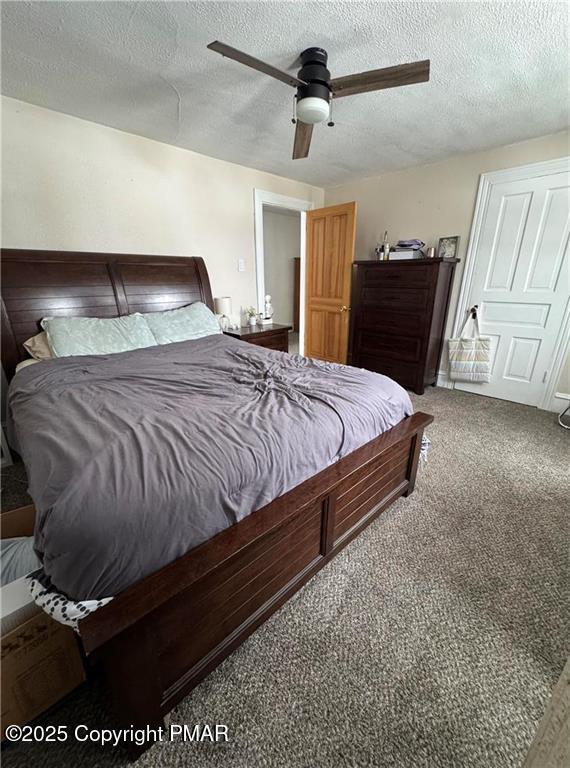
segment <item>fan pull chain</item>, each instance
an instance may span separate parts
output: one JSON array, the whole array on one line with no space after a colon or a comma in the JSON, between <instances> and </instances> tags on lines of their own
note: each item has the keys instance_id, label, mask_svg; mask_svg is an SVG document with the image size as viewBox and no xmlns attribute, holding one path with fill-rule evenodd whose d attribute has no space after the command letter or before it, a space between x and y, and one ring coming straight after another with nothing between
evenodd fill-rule
<instances>
[{"instance_id":1,"label":"fan pull chain","mask_svg":"<svg viewBox=\"0 0 570 768\"><path fill-rule=\"evenodd\" d=\"M328 128L329 127L334 127L335 124L332 118L333 118L333 102L334 100L331 94L330 104L329 119L327 123Z\"/></svg>"},{"instance_id":2,"label":"fan pull chain","mask_svg":"<svg viewBox=\"0 0 570 768\"><path fill-rule=\"evenodd\" d=\"M293 114L292 121L291 119L292 124L296 125L297 121L297 97L298 96L294 95L293 100Z\"/></svg>"}]
</instances>

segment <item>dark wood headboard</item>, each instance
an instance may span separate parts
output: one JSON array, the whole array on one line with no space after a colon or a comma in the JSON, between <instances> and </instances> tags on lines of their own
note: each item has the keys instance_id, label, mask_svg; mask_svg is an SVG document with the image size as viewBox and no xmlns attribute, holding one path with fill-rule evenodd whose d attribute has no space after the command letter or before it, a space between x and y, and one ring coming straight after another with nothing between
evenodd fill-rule
<instances>
[{"instance_id":1,"label":"dark wood headboard","mask_svg":"<svg viewBox=\"0 0 570 768\"><path fill-rule=\"evenodd\" d=\"M92 317L114 317L135 312L146 312L173 309L200 300L213 310L213 303L208 274L202 258L75 252L1 249L2 333L2 365L9 381L14 375L16 364L28 356L22 345L24 341L41 330L40 321L45 317L66 315Z\"/></svg>"}]
</instances>

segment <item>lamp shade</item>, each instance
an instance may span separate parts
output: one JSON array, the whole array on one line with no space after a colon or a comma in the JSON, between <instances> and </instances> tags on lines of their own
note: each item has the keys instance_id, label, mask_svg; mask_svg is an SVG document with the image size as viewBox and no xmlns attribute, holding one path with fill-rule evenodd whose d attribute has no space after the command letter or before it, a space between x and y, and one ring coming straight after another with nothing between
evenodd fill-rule
<instances>
[{"instance_id":1,"label":"lamp shade","mask_svg":"<svg viewBox=\"0 0 570 768\"><path fill-rule=\"evenodd\" d=\"M232 309L231 297L226 296L224 297L219 297L214 299L214 305L216 314L228 316L231 315Z\"/></svg>"}]
</instances>

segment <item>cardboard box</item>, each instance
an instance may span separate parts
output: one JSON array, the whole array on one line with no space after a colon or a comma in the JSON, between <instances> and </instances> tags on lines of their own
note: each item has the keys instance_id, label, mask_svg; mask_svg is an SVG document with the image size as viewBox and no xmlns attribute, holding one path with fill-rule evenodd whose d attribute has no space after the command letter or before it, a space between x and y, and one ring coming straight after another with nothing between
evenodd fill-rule
<instances>
[{"instance_id":1,"label":"cardboard box","mask_svg":"<svg viewBox=\"0 0 570 768\"><path fill-rule=\"evenodd\" d=\"M55 621L39 608L36 613L1 636L1 738L4 739L4 729L11 724L23 725L39 715L85 680L85 673L75 634L71 628ZM30 535L33 530L33 507L25 507L1 514L2 537L11 537L19 535Z\"/></svg>"},{"instance_id":2,"label":"cardboard box","mask_svg":"<svg viewBox=\"0 0 570 768\"><path fill-rule=\"evenodd\" d=\"M2 711L1 716L1 736L4 740L4 729L10 724L23 725L39 715L79 685L86 677L73 630L55 621L43 611L1 638L1 663L2 667L1 684Z\"/></svg>"},{"instance_id":3,"label":"cardboard box","mask_svg":"<svg viewBox=\"0 0 570 768\"><path fill-rule=\"evenodd\" d=\"M28 505L20 508L5 511L0 514L0 538L4 539L17 537L32 536L34 532L35 516L35 509L33 505Z\"/></svg>"}]
</instances>

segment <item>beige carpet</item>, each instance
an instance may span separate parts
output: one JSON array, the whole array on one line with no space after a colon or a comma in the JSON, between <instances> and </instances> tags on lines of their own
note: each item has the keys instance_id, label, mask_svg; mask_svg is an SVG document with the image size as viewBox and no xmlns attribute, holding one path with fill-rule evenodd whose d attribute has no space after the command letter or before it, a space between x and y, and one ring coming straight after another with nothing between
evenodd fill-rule
<instances>
[{"instance_id":1,"label":"beige carpet","mask_svg":"<svg viewBox=\"0 0 570 768\"><path fill-rule=\"evenodd\" d=\"M237 768L316 768L322 766L375 766L386 768L521 768L568 653L568 542L569 434L557 426L555 415L522 406L461 393L430 389L423 398L415 397L416 406L437 416L429 432L433 449L412 496L397 503L302 590L173 711L173 722L228 724L231 742L223 745L169 743L156 745L139 760L140 766L183 766ZM108 766L125 764L122 752L69 742L63 745L9 747L3 754L4 766ZM84 722L96 728L105 722L106 704L103 687L83 689L41 722L60 724Z\"/></svg>"}]
</instances>

